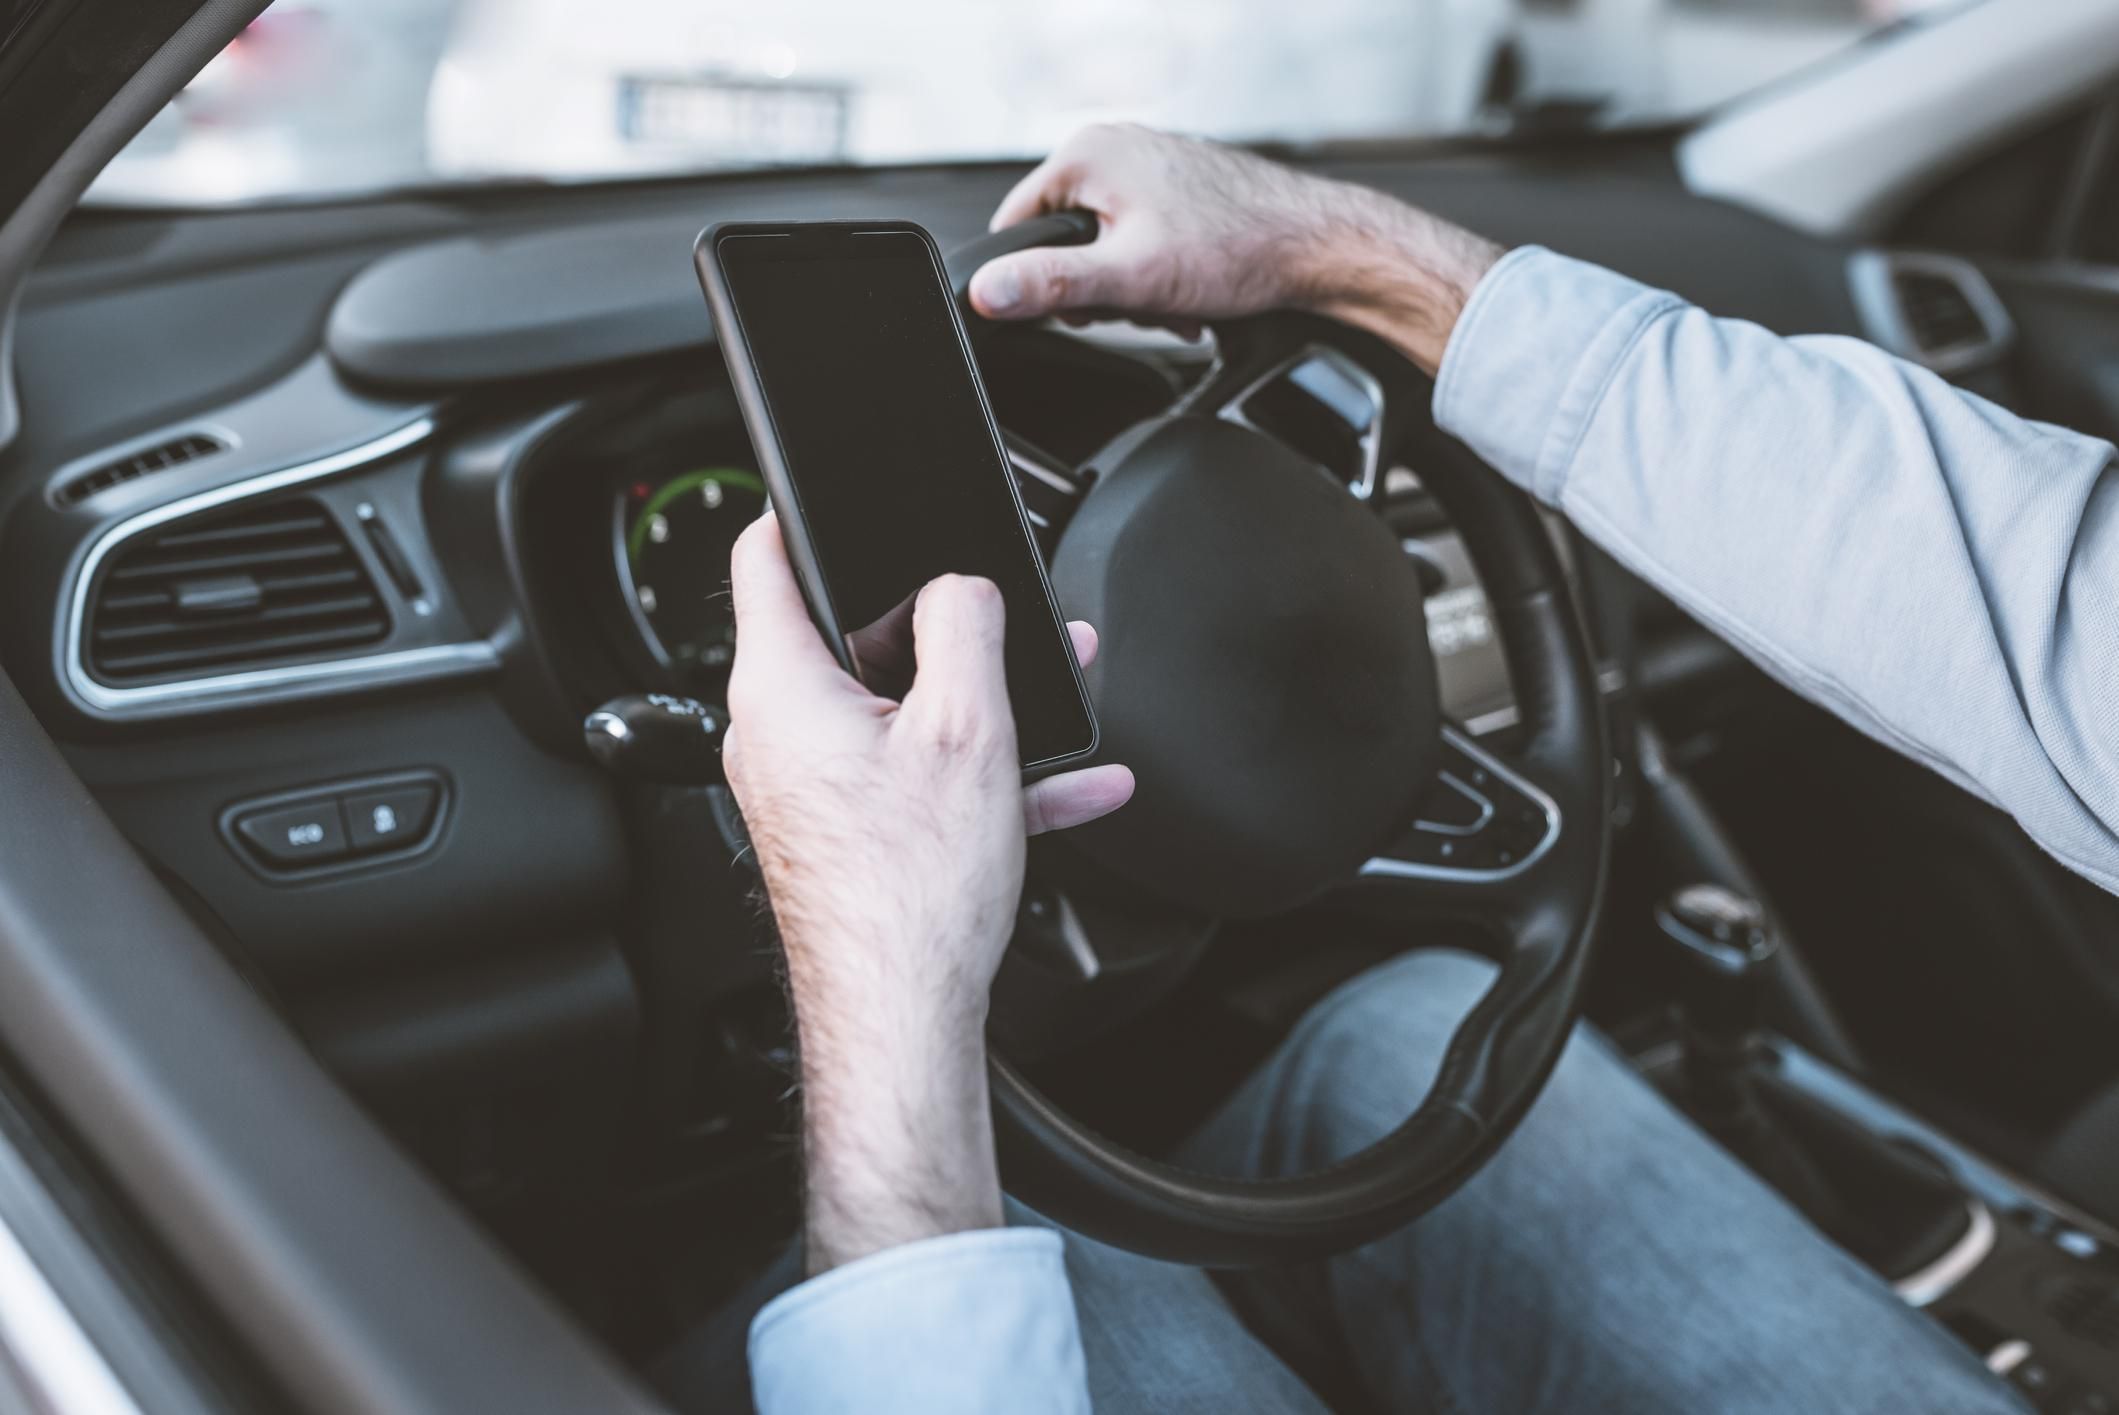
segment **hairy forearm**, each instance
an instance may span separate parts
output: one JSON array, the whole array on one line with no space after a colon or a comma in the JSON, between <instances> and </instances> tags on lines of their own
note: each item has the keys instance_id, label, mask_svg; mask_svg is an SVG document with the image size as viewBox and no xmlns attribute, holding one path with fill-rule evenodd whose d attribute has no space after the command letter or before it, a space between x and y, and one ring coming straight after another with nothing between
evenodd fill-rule
<instances>
[{"instance_id":1,"label":"hairy forearm","mask_svg":"<svg viewBox=\"0 0 2119 1415\"><path fill-rule=\"evenodd\" d=\"M1002 1225L1001 1197L991 1127L982 1008L932 997L878 1007L876 998L845 998L826 989L797 987L796 1005L803 1078L803 1141L807 1176L806 1256L812 1275L897 1245L950 1233Z\"/></svg>"},{"instance_id":2,"label":"hairy forearm","mask_svg":"<svg viewBox=\"0 0 2119 1415\"><path fill-rule=\"evenodd\" d=\"M1314 226L1314 240L1302 255L1310 305L1319 312L1368 331L1392 344L1430 375L1436 374L1457 319L1483 275L1505 254L1503 248L1471 232L1367 188L1333 182Z\"/></svg>"}]
</instances>

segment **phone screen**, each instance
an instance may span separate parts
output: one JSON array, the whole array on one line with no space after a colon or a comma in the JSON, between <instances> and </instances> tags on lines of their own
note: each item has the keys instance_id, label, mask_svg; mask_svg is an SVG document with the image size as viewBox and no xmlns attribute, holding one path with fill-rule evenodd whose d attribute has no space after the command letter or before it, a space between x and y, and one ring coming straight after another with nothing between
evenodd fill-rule
<instances>
[{"instance_id":1,"label":"phone screen","mask_svg":"<svg viewBox=\"0 0 2119 1415\"><path fill-rule=\"evenodd\" d=\"M875 691L902 696L911 602L925 583L946 572L982 576L999 586L1006 608L1005 667L1022 760L1029 765L1075 754L1091 746L1093 730L1067 638L1021 515L1012 480L953 316L949 293L928 243L911 231L839 231L815 235L730 234L716 247L832 608L866 682Z\"/></svg>"}]
</instances>

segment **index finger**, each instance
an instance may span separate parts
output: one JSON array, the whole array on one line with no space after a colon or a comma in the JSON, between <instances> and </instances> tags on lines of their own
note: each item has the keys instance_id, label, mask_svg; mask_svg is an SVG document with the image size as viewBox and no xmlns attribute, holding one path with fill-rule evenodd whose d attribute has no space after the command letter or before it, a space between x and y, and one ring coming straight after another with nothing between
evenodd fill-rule
<instances>
[{"instance_id":1,"label":"index finger","mask_svg":"<svg viewBox=\"0 0 2119 1415\"><path fill-rule=\"evenodd\" d=\"M989 230L997 231L1068 204L1076 179L1075 165L1071 157L1057 151L1042 161L1014 185L996 209L989 223Z\"/></svg>"}]
</instances>

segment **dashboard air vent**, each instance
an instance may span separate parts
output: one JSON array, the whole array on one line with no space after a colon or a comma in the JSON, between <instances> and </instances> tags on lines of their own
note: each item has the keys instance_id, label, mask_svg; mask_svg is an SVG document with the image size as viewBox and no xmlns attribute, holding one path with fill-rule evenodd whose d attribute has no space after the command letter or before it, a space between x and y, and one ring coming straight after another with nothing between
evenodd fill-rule
<instances>
[{"instance_id":1,"label":"dashboard air vent","mask_svg":"<svg viewBox=\"0 0 2119 1415\"><path fill-rule=\"evenodd\" d=\"M1947 377L1966 378L1980 374L2004 360L2014 345L2015 329L2007 308L1977 265L1958 257L1937 253L1870 249L1853 252L1847 267L1850 292L1867 338L1888 351Z\"/></svg>"},{"instance_id":2,"label":"dashboard air vent","mask_svg":"<svg viewBox=\"0 0 2119 1415\"><path fill-rule=\"evenodd\" d=\"M332 654L384 639L392 622L377 588L335 517L313 497L248 503L180 520L127 541L113 553L92 592L85 625L87 665L95 678L112 685L205 676Z\"/></svg>"},{"instance_id":3,"label":"dashboard air vent","mask_svg":"<svg viewBox=\"0 0 2119 1415\"><path fill-rule=\"evenodd\" d=\"M84 470L62 481L53 494L58 506L71 506L112 487L216 453L227 450L228 445L221 437L196 430Z\"/></svg>"},{"instance_id":4,"label":"dashboard air vent","mask_svg":"<svg viewBox=\"0 0 2119 1415\"><path fill-rule=\"evenodd\" d=\"M1968 292L1960 282L1942 273L1901 269L1894 274L1894 285L1909 333L1921 349L1933 354L1988 342L1991 334Z\"/></svg>"}]
</instances>

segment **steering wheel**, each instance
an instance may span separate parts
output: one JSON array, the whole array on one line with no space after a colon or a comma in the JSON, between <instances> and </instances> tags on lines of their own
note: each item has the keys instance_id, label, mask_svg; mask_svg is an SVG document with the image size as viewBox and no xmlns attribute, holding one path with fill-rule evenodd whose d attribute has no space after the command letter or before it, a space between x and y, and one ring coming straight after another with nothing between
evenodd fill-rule
<instances>
[{"instance_id":1,"label":"steering wheel","mask_svg":"<svg viewBox=\"0 0 2119 1415\"><path fill-rule=\"evenodd\" d=\"M1140 787L1129 807L1067 837L1101 872L1145 897L1208 917L1263 917L1342 895L1408 923L1445 917L1476 923L1501 964L1490 989L1457 1025L1431 1092L1390 1135L1326 1170L1267 1180L1208 1176L1130 1150L1077 1121L996 1053L991 1077L1007 1188L1038 1211L1085 1234L1153 1257L1211 1267L1283 1263L1344 1251L1405 1225L1444 1199L1497 1151L1543 1087L1577 1018L1612 845L1604 710L1585 630L1550 535L1534 503L1433 425L1430 381L1378 339L1318 317L1273 315L1216 323L1216 364L1170 411L1130 428L1078 470L1044 464L1030 469L1073 497L1049 570L1061 602L1104 632L1102 653L1088 676L1108 758L1133 765ZM1443 718L1417 567L1375 510L1382 467L1411 464L1464 540L1504 647L1520 714L1520 746L1504 759ZM1266 430L1256 396L1298 366L1346 406L1363 407L1360 493ZM1094 240L1095 217L1071 211L1026 222L959 248L947 261L960 300L977 266L1014 249Z\"/></svg>"}]
</instances>

